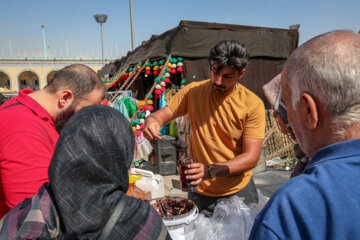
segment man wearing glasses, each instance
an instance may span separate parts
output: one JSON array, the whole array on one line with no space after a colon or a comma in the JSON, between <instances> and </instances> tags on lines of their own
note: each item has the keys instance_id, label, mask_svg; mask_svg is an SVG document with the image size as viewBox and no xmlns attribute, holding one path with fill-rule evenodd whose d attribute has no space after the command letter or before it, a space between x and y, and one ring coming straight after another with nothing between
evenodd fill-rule
<instances>
[{"instance_id":1,"label":"man wearing glasses","mask_svg":"<svg viewBox=\"0 0 360 240\"><path fill-rule=\"evenodd\" d=\"M281 74L276 75L270 82L263 86L263 91L267 99L273 108L273 115L276 121L281 132L285 134L289 137L290 141L296 141L295 136L292 130L288 121L287 114L287 109L282 99L281 94L281 83L280 85L281 78ZM309 161L309 159L305 154L297 143L294 146L295 157L297 158L297 161L292 172L290 176L291 178L297 176L302 173L305 169Z\"/></svg>"},{"instance_id":2,"label":"man wearing glasses","mask_svg":"<svg viewBox=\"0 0 360 240\"><path fill-rule=\"evenodd\" d=\"M191 131L189 155L195 163L189 165L191 169L186 171L187 179L192 180L193 185L199 184L198 191L189 193L189 198L193 200L201 211L210 217L215 206L220 201L233 195L237 195L245 198L245 203L253 202L257 203L258 199L256 190L252 178L252 170L257 164L260 155L265 129L265 111L263 103L260 98L237 82L244 76L249 56L246 46L234 40L225 40L220 42L211 49L209 59L211 71L211 79L199 82L195 82L188 85L179 92L168 102L166 107L154 113L147 118L145 123L144 136L149 140L162 138L159 132L161 126L178 117L188 114L191 125Z\"/></svg>"},{"instance_id":3,"label":"man wearing glasses","mask_svg":"<svg viewBox=\"0 0 360 240\"><path fill-rule=\"evenodd\" d=\"M294 51L288 59L283 68L281 75L281 95L287 110L287 117L298 143L307 156L311 157L310 162L303 173L284 184L272 197L256 219L249 239L360 239L360 187L359 182L360 160L360 37L358 33L347 31L332 31L318 36L308 41Z\"/></svg>"}]
</instances>

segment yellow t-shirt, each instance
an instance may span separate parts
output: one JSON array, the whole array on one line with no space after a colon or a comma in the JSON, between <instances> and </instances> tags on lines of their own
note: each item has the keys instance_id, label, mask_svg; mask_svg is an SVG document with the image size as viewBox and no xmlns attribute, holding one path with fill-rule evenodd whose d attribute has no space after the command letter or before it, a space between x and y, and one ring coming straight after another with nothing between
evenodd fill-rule
<instances>
[{"instance_id":1,"label":"yellow t-shirt","mask_svg":"<svg viewBox=\"0 0 360 240\"><path fill-rule=\"evenodd\" d=\"M167 104L177 117L188 114L191 126L190 145L190 150L189 155L193 158L194 162L198 162L208 165L218 162L225 162L242 153L242 141L243 137L260 139L264 138L265 126L265 111L263 101L249 90L237 82L237 88L232 92L224 96L213 91L211 80L191 83L178 92ZM240 175L213 178L202 182L199 186L197 193L209 196L224 196L233 194L243 189L248 183L252 175L252 170L249 170Z\"/></svg>"}]
</instances>

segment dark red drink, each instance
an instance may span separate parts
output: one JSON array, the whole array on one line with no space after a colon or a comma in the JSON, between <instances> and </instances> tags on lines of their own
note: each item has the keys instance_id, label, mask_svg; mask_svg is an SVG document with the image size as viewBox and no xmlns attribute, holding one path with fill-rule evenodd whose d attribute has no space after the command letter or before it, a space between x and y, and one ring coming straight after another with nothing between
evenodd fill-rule
<instances>
[{"instance_id":1,"label":"dark red drink","mask_svg":"<svg viewBox=\"0 0 360 240\"><path fill-rule=\"evenodd\" d=\"M191 182L195 180L190 180L186 179L186 176L185 171L189 169L189 164L191 164L193 162L191 158L185 158L187 159L180 160L179 169L180 178L182 189L182 191L188 192L192 192L197 190L198 185L192 185Z\"/></svg>"}]
</instances>

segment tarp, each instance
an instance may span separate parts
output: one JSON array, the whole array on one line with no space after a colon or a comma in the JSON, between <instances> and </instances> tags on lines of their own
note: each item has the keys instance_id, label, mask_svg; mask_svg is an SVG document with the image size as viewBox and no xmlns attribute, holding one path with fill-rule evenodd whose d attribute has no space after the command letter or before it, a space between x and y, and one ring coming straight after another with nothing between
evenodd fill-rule
<instances>
[{"instance_id":1,"label":"tarp","mask_svg":"<svg viewBox=\"0 0 360 240\"><path fill-rule=\"evenodd\" d=\"M244 43L248 47L250 55L250 61L245 76L240 82L258 95L265 101L266 99L262 92L261 87L280 72L282 65L290 54L298 45L299 34L297 29L284 29L259 27L191 21L181 21L178 26L159 35L154 35L147 41L145 41L133 51L129 51L127 55L116 61L105 66L98 73L99 77L108 74L113 75L123 67L136 64L147 59L153 59L161 57L165 57L170 55L184 58L184 75L188 82L204 80L210 77L209 65L207 60L210 48L216 44L221 40L228 39L234 39Z\"/></svg>"}]
</instances>

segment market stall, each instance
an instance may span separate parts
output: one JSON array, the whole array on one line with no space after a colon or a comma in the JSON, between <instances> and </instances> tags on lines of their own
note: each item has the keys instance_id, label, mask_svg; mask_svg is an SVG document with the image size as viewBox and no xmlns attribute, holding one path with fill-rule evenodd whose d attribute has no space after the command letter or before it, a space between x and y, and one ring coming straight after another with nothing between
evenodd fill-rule
<instances>
[{"instance_id":1,"label":"market stall","mask_svg":"<svg viewBox=\"0 0 360 240\"><path fill-rule=\"evenodd\" d=\"M298 45L299 34L297 29L282 29L202 22L190 21L181 21L178 26L159 35L154 35L149 39L120 59L106 65L97 74L102 78L109 91L120 92L126 90L131 91L133 97L137 99L135 113L129 117L132 124L137 138L142 139L141 132L143 126L144 118L153 111L165 106L167 100L183 86L194 81L200 81L210 78L209 64L207 60L210 48L221 40L228 39L235 39L246 44L250 53L249 62L245 76L240 80L242 84L260 97L268 109L270 106L262 91L262 86L280 72L283 64L291 53ZM173 123L162 128L162 134L177 136L175 129L176 124ZM157 159L170 166L173 155L162 156L161 151L156 154ZM120 94L116 94L110 102L114 101Z\"/></svg>"}]
</instances>

